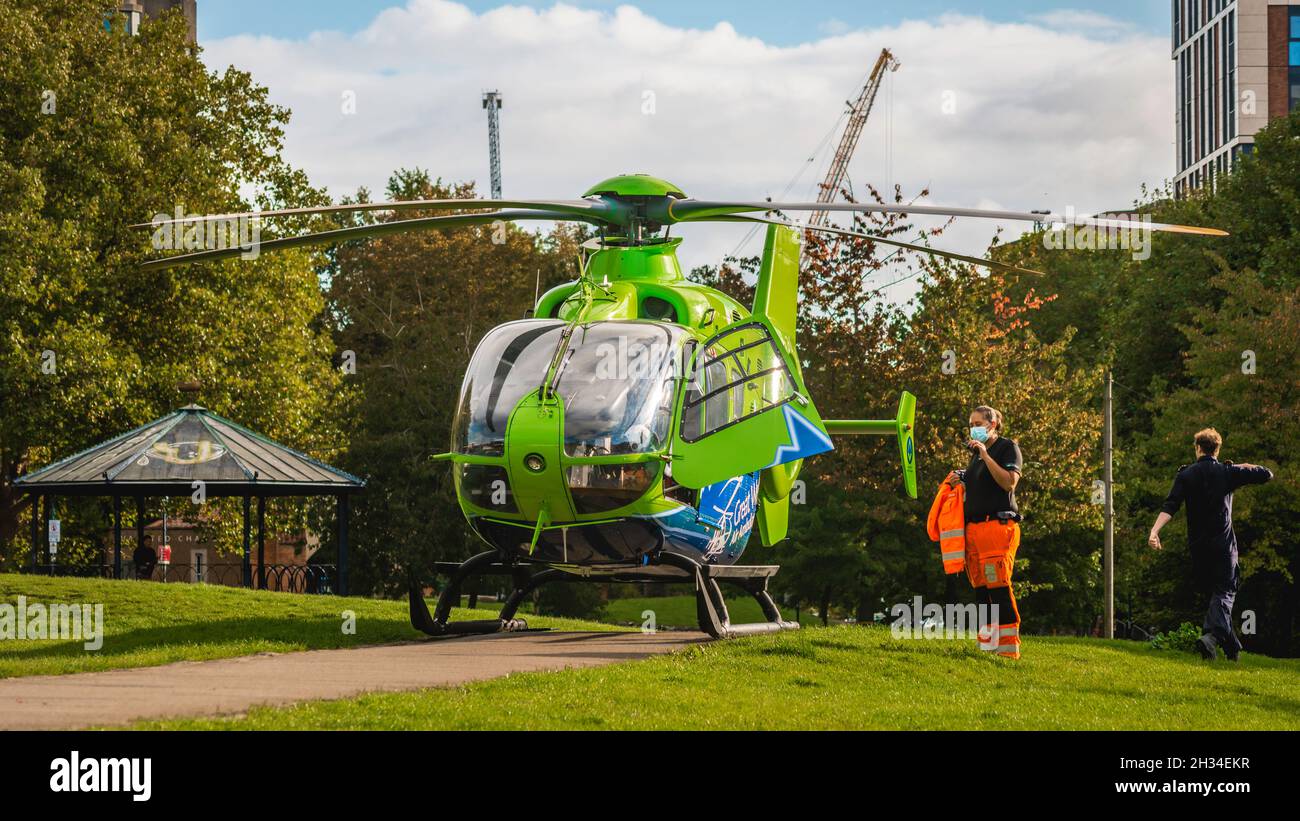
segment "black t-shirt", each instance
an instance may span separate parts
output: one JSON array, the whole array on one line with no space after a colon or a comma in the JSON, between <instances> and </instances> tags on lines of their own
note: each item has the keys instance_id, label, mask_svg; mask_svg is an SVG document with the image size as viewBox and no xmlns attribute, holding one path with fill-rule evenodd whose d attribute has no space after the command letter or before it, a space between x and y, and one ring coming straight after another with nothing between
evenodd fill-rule
<instances>
[{"instance_id":1,"label":"black t-shirt","mask_svg":"<svg viewBox=\"0 0 1300 821\"><path fill-rule=\"evenodd\" d=\"M1013 492L1003 491L989 471L981 456L974 453L964 474L965 494L965 520L978 521L1001 512L1018 512ZM986 449L995 462L1010 471L1022 472L1023 462L1019 447L1014 440L999 436Z\"/></svg>"},{"instance_id":2,"label":"black t-shirt","mask_svg":"<svg viewBox=\"0 0 1300 821\"><path fill-rule=\"evenodd\" d=\"M1210 456L1201 456L1195 464L1182 467L1176 477L1170 493L1162 507L1163 512L1174 516L1182 504L1186 502L1188 523L1188 544L1193 551L1210 550L1217 552L1236 552L1237 546L1232 521L1233 492L1245 485L1266 483L1273 478L1272 472L1262 467L1247 467L1219 461Z\"/></svg>"}]
</instances>

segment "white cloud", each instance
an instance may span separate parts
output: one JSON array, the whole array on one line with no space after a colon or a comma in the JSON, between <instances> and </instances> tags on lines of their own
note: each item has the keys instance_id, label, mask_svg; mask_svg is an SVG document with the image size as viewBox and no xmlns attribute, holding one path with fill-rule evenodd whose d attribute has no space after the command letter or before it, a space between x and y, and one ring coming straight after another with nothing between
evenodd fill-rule
<instances>
[{"instance_id":1,"label":"white cloud","mask_svg":"<svg viewBox=\"0 0 1300 821\"><path fill-rule=\"evenodd\" d=\"M504 192L509 197L574 197L596 181L617 173L644 171L671 179L694 197L722 198L779 195L834 124L882 47L889 46L903 63L881 94L849 171L854 182L901 183L906 194L929 186L934 203L984 207L1108 210L1129 206L1142 182L1158 183L1173 172L1173 90L1167 43L1163 39L1108 27L1050 24L1043 20L1014 24L958 15L842 33L793 47L778 47L739 33L725 22L705 31L670 27L631 5L600 12L559 4L545 10L506 6L480 14L446 0L411 0L405 6L386 10L356 35L322 31L299 41L247 36L205 42L205 62L217 69L233 62L270 88L272 99L294 110L287 136L288 158L339 197L363 185L380 190L392 169L419 165L448 180L474 179L487 190L486 118L479 102L482 90L499 89L504 97L502 145ZM740 242L742 227L718 225L686 227L682 261L688 266L716 260ZM963 251L982 251L995 225L966 219L934 244ZM790 198L813 198L838 133L814 170L805 172ZM341 113L341 95L356 92L356 115ZM893 168L885 163L886 124L892 124ZM655 94L655 115L641 113L646 91Z\"/></svg>"},{"instance_id":2,"label":"white cloud","mask_svg":"<svg viewBox=\"0 0 1300 821\"><path fill-rule=\"evenodd\" d=\"M822 33L833 36L843 34L849 31L851 27L845 22L836 18L831 18L820 23L818 28Z\"/></svg>"},{"instance_id":3,"label":"white cloud","mask_svg":"<svg viewBox=\"0 0 1300 821\"><path fill-rule=\"evenodd\" d=\"M1089 29L1096 31L1107 31L1134 30L1132 22L1117 19L1107 15L1091 11L1071 9L1057 9L1046 12L1028 15L1029 20L1060 30Z\"/></svg>"}]
</instances>

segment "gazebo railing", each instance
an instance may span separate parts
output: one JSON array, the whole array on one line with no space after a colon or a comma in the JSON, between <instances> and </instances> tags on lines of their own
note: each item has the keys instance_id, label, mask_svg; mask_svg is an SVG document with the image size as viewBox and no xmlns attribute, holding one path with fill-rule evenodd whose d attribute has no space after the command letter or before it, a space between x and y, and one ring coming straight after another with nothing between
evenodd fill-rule
<instances>
[{"instance_id":1,"label":"gazebo railing","mask_svg":"<svg viewBox=\"0 0 1300 821\"><path fill-rule=\"evenodd\" d=\"M305 565L269 564L259 568L255 564L251 569L253 587L264 590L308 594L334 594L338 592L338 566L333 564L311 564ZM133 565L124 564L122 571L124 579L169 583L201 583L237 587L244 587L244 566L239 562L201 564L177 563L157 564L142 576ZM114 566L109 563L93 565L42 565L23 567L24 572L61 577L114 578Z\"/></svg>"}]
</instances>

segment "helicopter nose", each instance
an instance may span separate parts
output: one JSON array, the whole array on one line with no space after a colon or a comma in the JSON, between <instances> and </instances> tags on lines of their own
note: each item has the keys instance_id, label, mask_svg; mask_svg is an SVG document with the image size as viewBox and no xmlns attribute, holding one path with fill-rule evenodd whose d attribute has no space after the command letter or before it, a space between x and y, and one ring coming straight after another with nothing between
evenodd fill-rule
<instances>
[{"instance_id":1,"label":"helicopter nose","mask_svg":"<svg viewBox=\"0 0 1300 821\"><path fill-rule=\"evenodd\" d=\"M574 517L569 501L561 460L563 445L563 406L558 397L541 398L540 389L523 398L513 410L507 430L506 443L506 457L511 487L520 513L536 522L544 515L549 521L572 521Z\"/></svg>"}]
</instances>

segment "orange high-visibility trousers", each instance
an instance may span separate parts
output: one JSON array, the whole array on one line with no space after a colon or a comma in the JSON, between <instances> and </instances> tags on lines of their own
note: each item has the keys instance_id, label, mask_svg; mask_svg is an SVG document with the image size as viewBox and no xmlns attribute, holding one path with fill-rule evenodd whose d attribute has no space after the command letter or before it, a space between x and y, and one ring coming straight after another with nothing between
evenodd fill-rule
<instances>
[{"instance_id":1,"label":"orange high-visibility trousers","mask_svg":"<svg viewBox=\"0 0 1300 821\"><path fill-rule=\"evenodd\" d=\"M966 524L966 569L968 577L977 594L977 603L997 608L997 621L981 626L980 648L1004 657L1020 658L1019 628L1020 618L1012 587L1012 574L1016 552L1020 542L1020 530L1017 522L994 520L982 522L970 522Z\"/></svg>"}]
</instances>

